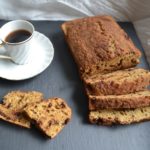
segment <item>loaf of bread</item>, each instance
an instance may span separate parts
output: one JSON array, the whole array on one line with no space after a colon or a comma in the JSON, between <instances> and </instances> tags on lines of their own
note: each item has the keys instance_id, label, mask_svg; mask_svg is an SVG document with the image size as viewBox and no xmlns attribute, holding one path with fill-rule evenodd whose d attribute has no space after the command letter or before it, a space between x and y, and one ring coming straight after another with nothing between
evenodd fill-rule
<instances>
[{"instance_id":1,"label":"loaf of bread","mask_svg":"<svg viewBox=\"0 0 150 150\"><path fill-rule=\"evenodd\" d=\"M140 108L125 110L110 110L106 109L97 111L91 111L89 115L89 119L91 123L96 124L108 125L117 124L129 124L143 121L150 120L150 107L142 107L144 108Z\"/></svg>"},{"instance_id":2,"label":"loaf of bread","mask_svg":"<svg viewBox=\"0 0 150 150\"><path fill-rule=\"evenodd\" d=\"M89 17L75 20L63 23L62 25L62 29L65 35L67 41L69 45L74 58L78 66L80 72L82 76L82 78L97 74L98 73L105 72L109 72L115 70L127 68L132 67L138 64L139 63L139 59L141 55L140 51L137 49L127 34L120 27L114 20L112 17L108 16L97 16L93 17Z\"/></svg>"},{"instance_id":3,"label":"loaf of bread","mask_svg":"<svg viewBox=\"0 0 150 150\"><path fill-rule=\"evenodd\" d=\"M124 95L112 95L98 96L94 96L90 95L89 98L89 109L91 110L108 109L123 109L121 108L128 109L137 108L141 107L150 106L150 90L143 90L145 91L141 91Z\"/></svg>"},{"instance_id":4,"label":"loaf of bread","mask_svg":"<svg viewBox=\"0 0 150 150\"><path fill-rule=\"evenodd\" d=\"M85 82L85 86L87 93L87 95L121 95L131 93L145 89L150 83L150 72L147 70L140 68L132 68L128 69L120 70L105 74L97 74L84 80Z\"/></svg>"},{"instance_id":5,"label":"loaf of bread","mask_svg":"<svg viewBox=\"0 0 150 150\"><path fill-rule=\"evenodd\" d=\"M39 92L33 91L28 92L20 91L13 91L4 96L4 98L3 102L0 106L0 119L13 123L17 125L19 125L23 127L30 128L30 121L23 113L24 108L28 106L30 104L41 101L43 98L43 94Z\"/></svg>"},{"instance_id":6,"label":"loaf of bread","mask_svg":"<svg viewBox=\"0 0 150 150\"><path fill-rule=\"evenodd\" d=\"M33 120L33 121L38 128L45 133L48 137L53 138L58 134L69 121L71 117L71 110L64 100L63 100L59 98L52 98L41 102L35 103L25 108L25 112L30 119Z\"/></svg>"}]
</instances>

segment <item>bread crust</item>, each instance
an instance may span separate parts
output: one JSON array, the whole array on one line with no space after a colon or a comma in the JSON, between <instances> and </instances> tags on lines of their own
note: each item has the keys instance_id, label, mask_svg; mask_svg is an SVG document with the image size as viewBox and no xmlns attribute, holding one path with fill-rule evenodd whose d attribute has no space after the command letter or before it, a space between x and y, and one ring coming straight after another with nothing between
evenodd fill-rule
<instances>
[{"instance_id":1,"label":"bread crust","mask_svg":"<svg viewBox=\"0 0 150 150\"><path fill-rule=\"evenodd\" d=\"M67 41L69 45L74 58L79 68L79 71L81 75L86 76L100 72L105 70L105 66L101 66L103 62L107 63L103 65L107 65L108 62L109 63L109 67L113 61L116 61L116 58L123 56L131 55L131 58L128 58L130 62L123 62L123 58L116 63L114 67L110 68L107 68L107 71L111 70L115 70L115 68L126 68L134 66L139 63L139 58L141 55L140 51L136 48L131 40L125 32L120 27L114 20L112 17L108 16L97 16L93 17L89 17L75 20L63 23L61 27L65 35ZM100 69L103 68L103 70ZM119 67L117 66L120 65Z\"/></svg>"}]
</instances>

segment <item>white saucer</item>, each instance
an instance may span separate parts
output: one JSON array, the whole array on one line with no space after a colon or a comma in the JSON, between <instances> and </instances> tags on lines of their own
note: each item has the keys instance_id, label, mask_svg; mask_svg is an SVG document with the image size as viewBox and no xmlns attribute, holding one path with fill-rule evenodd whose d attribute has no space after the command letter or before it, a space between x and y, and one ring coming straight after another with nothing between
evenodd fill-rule
<instances>
[{"instance_id":1,"label":"white saucer","mask_svg":"<svg viewBox=\"0 0 150 150\"><path fill-rule=\"evenodd\" d=\"M50 40L44 35L36 31L35 30L34 36L36 43L35 45L34 43L34 50L35 48L37 52L36 52L32 62L28 64L22 65L18 65L9 60L0 59L0 77L3 78L10 80L22 80L31 78L41 73L42 72L49 66L53 59L54 55L54 49L52 44Z\"/></svg>"}]
</instances>

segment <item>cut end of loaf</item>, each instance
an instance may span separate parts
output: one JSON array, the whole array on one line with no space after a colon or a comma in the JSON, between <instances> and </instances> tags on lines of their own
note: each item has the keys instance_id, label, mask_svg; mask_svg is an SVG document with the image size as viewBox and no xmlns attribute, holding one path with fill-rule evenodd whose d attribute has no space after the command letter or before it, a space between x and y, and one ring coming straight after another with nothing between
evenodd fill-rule
<instances>
[{"instance_id":1,"label":"cut end of loaf","mask_svg":"<svg viewBox=\"0 0 150 150\"><path fill-rule=\"evenodd\" d=\"M108 109L129 109L136 108L145 107L150 105L150 90L143 90L145 91L141 91L133 93L122 95L112 95L100 96L96 96L90 95L89 98L89 109L91 110Z\"/></svg>"},{"instance_id":2,"label":"cut end of loaf","mask_svg":"<svg viewBox=\"0 0 150 150\"><path fill-rule=\"evenodd\" d=\"M150 85L150 72L147 70L140 68L129 68L131 69L127 69L115 71L110 73L96 74L89 78L85 79L85 87L88 95L121 95L125 94L132 93L143 90Z\"/></svg>"},{"instance_id":3,"label":"cut end of loaf","mask_svg":"<svg viewBox=\"0 0 150 150\"><path fill-rule=\"evenodd\" d=\"M135 66L140 63L139 58L140 58L139 55L134 54L130 53L132 54L129 53L124 56L119 56L109 61L98 61L100 62L96 65L93 65L92 67L85 70L82 69L81 71L82 73L81 72L84 81L92 76L97 75L95 74L105 73L109 73L113 71L115 71L121 69L125 69L130 68Z\"/></svg>"}]
</instances>

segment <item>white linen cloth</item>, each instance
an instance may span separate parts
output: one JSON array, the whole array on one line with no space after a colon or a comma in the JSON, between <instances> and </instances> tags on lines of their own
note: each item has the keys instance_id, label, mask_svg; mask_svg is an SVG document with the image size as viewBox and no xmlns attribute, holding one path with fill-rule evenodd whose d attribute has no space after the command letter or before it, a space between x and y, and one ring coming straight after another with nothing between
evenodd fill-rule
<instances>
[{"instance_id":1,"label":"white linen cloth","mask_svg":"<svg viewBox=\"0 0 150 150\"><path fill-rule=\"evenodd\" d=\"M148 61L150 65L150 0L1 0L0 3L0 19L16 19L39 20L69 20L81 17L106 14L113 16L116 20L121 21L132 21L134 25L138 35L140 39L146 54Z\"/></svg>"}]
</instances>

